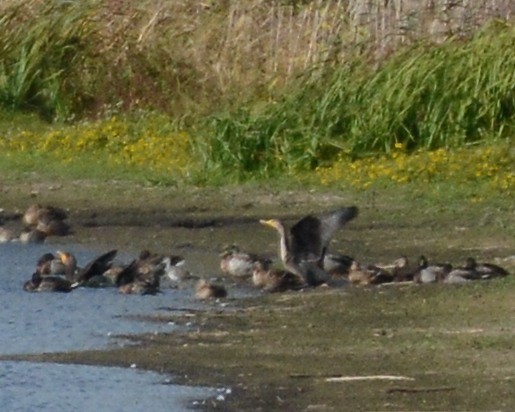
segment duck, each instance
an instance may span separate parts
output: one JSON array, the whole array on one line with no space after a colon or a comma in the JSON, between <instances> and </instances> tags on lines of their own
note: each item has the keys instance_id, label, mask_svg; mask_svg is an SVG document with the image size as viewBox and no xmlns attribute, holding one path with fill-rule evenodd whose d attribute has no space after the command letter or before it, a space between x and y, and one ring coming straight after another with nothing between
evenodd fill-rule
<instances>
[{"instance_id":1,"label":"duck","mask_svg":"<svg viewBox=\"0 0 515 412\"><path fill-rule=\"evenodd\" d=\"M272 268L260 261L256 261L253 265L253 270L252 281L254 285L266 292L282 292L288 290L298 290L307 286L303 277L283 269Z\"/></svg>"},{"instance_id":2,"label":"duck","mask_svg":"<svg viewBox=\"0 0 515 412\"><path fill-rule=\"evenodd\" d=\"M47 276L43 276L35 271L30 280L26 281L23 286L23 289L28 292L71 292L75 288L73 284L68 280L62 277L58 276L51 275Z\"/></svg>"},{"instance_id":3,"label":"duck","mask_svg":"<svg viewBox=\"0 0 515 412\"><path fill-rule=\"evenodd\" d=\"M489 279L497 277L504 277L509 275L508 271L500 266L492 263L478 263L474 257L468 257L465 264L464 269L472 271L476 273L480 279Z\"/></svg>"},{"instance_id":4,"label":"duck","mask_svg":"<svg viewBox=\"0 0 515 412\"><path fill-rule=\"evenodd\" d=\"M328 282L329 275L323 268L324 257L328 249L329 243L335 232L358 215L358 207L350 206L337 209L318 216L312 215L307 215L294 224L288 232L283 222L278 219L259 220L261 224L275 229L279 235L279 255L285 270L303 278L308 285L315 286Z\"/></svg>"},{"instance_id":5,"label":"duck","mask_svg":"<svg viewBox=\"0 0 515 412\"><path fill-rule=\"evenodd\" d=\"M171 255L172 256L166 256L161 260L164 265L164 277L176 285L185 280L195 278L188 270L185 266L186 261L183 257Z\"/></svg>"},{"instance_id":6,"label":"duck","mask_svg":"<svg viewBox=\"0 0 515 412\"><path fill-rule=\"evenodd\" d=\"M11 241L15 238L15 236L14 232L10 229L3 227L0 226L0 244L3 243L7 243Z\"/></svg>"},{"instance_id":7,"label":"duck","mask_svg":"<svg viewBox=\"0 0 515 412\"><path fill-rule=\"evenodd\" d=\"M347 278L352 264L355 259L347 255L330 253L332 254L325 254L323 259L322 266L325 271L332 277L340 277Z\"/></svg>"},{"instance_id":8,"label":"duck","mask_svg":"<svg viewBox=\"0 0 515 412\"><path fill-rule=\"evenodd\" d=\"M102 276L104 277L106 281L106 285L114 286L116 284L116 280L120 274L124 269L124 266L120 265L112 265L111 267L104 272Z\"/></svg>"},{"instance_id":9,"label":"duck","mask_svg":"<svg viewBox=\"0 0 515 412\"><path fill-rule=\"evenodd\" d=\"M22 221L25 226L29 227L37 225L37 224L39 217L39 212L42 207L42 205L38 204L32 204L27 208L22 217Z\"/></svg>"},{"instance_id":10,"label":"duck","mask_svg":"<svg viewBox=\"0 0 515 412\"><path fill-rule=\"evenodd\" d=\"M371 275L368 271L363 269L358 261L353 261L349 269L349 272L347 277L350 282L356 285L367 285L370 283Z\"/></svg>"},{"instance_id":11,"label":"duck","mask_svg":"<svg viewBox=\"0 0 515 412\"><path fill-rule=\"evenodd\" d=\"M146 264L151 265L157 265L163 263L165 264L166 268L172 272L174 267L179 267L185 264L185 260L182 256L174 255L169 255L151 252L147 249L144 249L139 252L138 258L140 265ZM174 273L169 273L171 274L166 273L171 279L174 278Z\"/></svg>"},{"instance_id":12,"label":"duck","mask_svg":"<svg viewBox=\"0 0 515 412\"><path fill-rule=\"evenodd\" d=\"M57 250L56 253L57 258L60 260L64 267L64 274L69 280L73 281L77 281L77 275L79 270L77 260L75 256L71 253L67 251Z\"/></svg>"},{"instance_id":13,"label":"duck","mask_svg":"<svg viewBox=\"0 0 515 412\"><path fill-rule=\"evenodd\" d=\"M453 269L451 264L447 263L439 264L433 264L429 265L427 258L422 254L419 258L419 264L418 269L414 275L413 280L416 283L432 283L443 282Z\"/></svg>"},{"instance_id":14,"label":"duck","mask_svg":"<svg viewBox=\"0 0 515 412\"><path fill-rule=\"evenodd\" d=\"M403 255L396 259L390 264L383 265L379 264L376 266L390 273L393 282L409 282L413 281L413 277L418 269L418 267L413 267L410 262L407 256Z\"/></svg>"},{"instance_id":15,"label":"duck","mask_svg":"<svg viewBox=\"0 0 515 412\"><path fill-rule=\"evenodd\" d=\"M152 295L156 295L159 291L159 289L153 285L144 282L137 281L124 284L118 287L119 294Z\"/></svg>"},{"instance_id":16,"label":"duck","mask_svg":"<svg viewBox=\"0 0 515 412\"><path fill-rule=\"evenodd\" d=\"M51 206L43 206L37 203L32 205L27 209L22 217L22 221L29 233L33 230L36 230L42 233L46 236L65 236L71 233L70 226L65 221L68 216L67 212L63 209Z\"/></svg>"},{"instance_id":17,"label":"duck","mask_svg":"<svg viewBox=\"0 0 515 412\"><path fill-rule=\"evenodd\" d=\"M164 280L168 280L171 287L175 287L184 280L194 278L185 267L185 260L182 256L174 255L168 255L150 252L148 249L144 249L139 253L138 260L139 271L147 271L154 267L158 266L164 268L160 277Z\"/></svg>"},{"instance_id":18,"label":"duck","mask_svg":"<svg viewBox=\"0 0 515 412\"><path fill-rule=\"evenodd\" d=\"M461 284L469 282L476 276L472 271L466 269L460 268L455 268L445 275L443 279L442 278L442 283L449 284Z\"/></svg>"},{"instance_id":19,"label":"duck","mask_svg":"<svg viewBox=\"0 0 515 412\"><path fill-rule=\"evenodd\" d=\"M65 236L71 233L70 225L64 221L59 219L52 218L48 216L44 215L39 220L36 225L36 229L43 233L47 236Z\"/></svg>"},{"instance_id":20,"label":"duck","mask_svg":"<svg viewBox=\"0 0 515 412\"><path fill-rule=\"evenodd\" d=\"M112 285L112 281L103 275L113 266L113 261L117 254L117 250L113 249L96 257L87 263L82 269L77 266L77 259L72 253L64 251L57 251L56 254L60 259L64 266L64 274L67 279L75 284L82 286L92 286L96 287Z\"/></svg>"},{"instance_id":21,"label":"duck","mask_svg":"<svg viewBox=\"0 0 515 412\"><path fill-rule=\"evenodd\" d=\"M349 268L348 279L350 282L356 285L367 285L371 284L375 285L384 283L388 283L393 281L393 277L390 273L378 266L374 265L368 265L364 266L360 264L357 260L354 260Z\"/></svg>"},{"instance_id":22,"label":"duck","mask_svg":"<svg viewBox=\"0 0 515 412\"><path fill-rule=\"evenodd\" d=\"M468 257L464 266L456 268L449 272L444 280L444 283L464 283L475 280L482 280L497 277L502 277L507 276L508 272L503 268L494 264L486 263L478 263L473 257Z\"/></svg>"},{"instance_id":23,"label":"duck","mask_svg":"<svg viewBox=\"0 0 515 412\"><path fill-rule=\"evenodd\" d=\"M38 260L36 266L36 272L42 276L51 275L64 275L66 269L64 264L60 258L51 253L44 253Z\"/></svg>"},{"instance_id":24,"label":"duck","mask_svg":"<svg viewBox=\"0 0 515 412\"><path fill-rule=\"evenodd\" d=\"M270 266L272 262L271 260L251 253L242 252L237 245L231 245L220 254L221 259L220 264L220 270L224 273L237 278L248 278L252 276L253 272L253 263L260 260L265 266Z\"/></svg>"},{"instance_id":25,"label":"duck","mask_svg":"<svg viewBox=\"0 0 515 412\"><path fill-rule=\"evenodd\" d=\"M200 279L197 283L195 287L195 297L198 299L203 300L220 298L224 298L227 296L227 292L226 288L222 285L216 284L209 282L204 279Z\"/></svg>"},{"instance_id":26,"label":"duck","mask_svg":"<svg viewBox=\"0 0 515 412\"><path fill-rule=\"evenodd\" d=\"M152 259L147 259L144 254L143 259L139 258L135 259L121 271L117 274L115 281L115 285L118 289L120 293L127 294L154 295L159 292L160 282L161 275L163 277L165 264L161 261L158 263Z\"/></svg>"},{"instance_id":27,"label":"duck","mask_svg":"<svg viewBox=\"0 0 515 412\"><path fill-rule=\"evenodd\" d=\"M63 209L58 207L50 206L44 206L38 203L29 206L26 210L22 217L22 221L25 226L30 227L34 227L38 224L41 219L50 220L64 220L68 218L68 213Z\"/></svg>"},{"instance_id":28,"label":"duck","mask_svg":"<svg viewBox=\"0 0 515 412\"><path fill-rule=\"evenodd\" d=\"M157 253L151 252L147 249L142 249L138 255L138 259L140 263L145 262L151 264L157 264L161 263L164 257L164 255Z\"/></svg>"},{"instance_id":29,"label":"duck","mask_svg":"<svg viewBox=\"0 0 515 412\"><path fill-rule=\"evenodd\" d=\"M26 228L24 229L23 229L19 237L19 241L24 244L39 244L45 242L47 235L45 232L43 232L36 228L30 229L32 228Z\"/></svg>"}]
</instances>

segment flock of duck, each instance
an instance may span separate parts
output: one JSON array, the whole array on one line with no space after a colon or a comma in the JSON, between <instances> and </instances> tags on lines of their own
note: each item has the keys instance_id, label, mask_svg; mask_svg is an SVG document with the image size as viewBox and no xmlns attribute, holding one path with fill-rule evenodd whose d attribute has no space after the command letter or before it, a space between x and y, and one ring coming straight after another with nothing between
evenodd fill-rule
<instances>
[{"instance_id":1,"label":"flock of duck","mask_svg":"<svg viewBox=\"0 0 515 412\"><path fill-rule=\"evenodd\" d=\"M70 226L67 222L68 215L65 210L57 207L49 206L43 206L39 204L32 204L25 212L22 217L22 222L24 227L18 238L13 230L0 226L0 243L5 243L11 241L19 241L23 243L43 243L48 236L64 236L70 234L71 230Z\"/></svg>"},{"instance_id":2,"label":"flock of duck","mask_svg":"<svg viewBox=\"0 0 515 412\"><path fill-rule=\"evenodd\" d=\"M430 264L423 255L414 266L404 256L387 265L364 265L348 255L328 253L329 243L335 232L358 215L358 207L353 206L341 208L318 216L310 215L303 217L289 229L278 219L260 220L261 224L276 230L279 236L279 256L282 268L275 267L271 259L243 251L232 245L221 254L220 269L224 274L240 279L249 279L254 286L267 292L279 292L289 290L298 290L322 285L337 286L350 283L358 285L371 285L402 282L427 283L461 283L510 275L503 267L490 263L479 263L472 257L467 258L464 266L454 267L450 264ZM115 287L123 294L157 294L165 279L171 286L177 286L186 280L196 279L195 296L200 299L227 297L227 291L223 285L194 277L183 266L185 261L181 256L157 254L144 250L128 264L119 264L115 262L117 250L110 250L80 267L75 256L69 252L46 253L38 260L32 277L24 283L23 290L31 292L69 292L80 286ZM50 235L64 235L70 233L70 226L66 223L67 215L63 209L36 204L29 207L22 218L25 228L18 240L22 242L42 242ZM7 241L16 239L6 235L5 229L0 235L0 240Z\"/></svg>"},{"instance_id":3,"label":"flock of duck","mask_svg":"<svg viewBox=\"0 0 515 412\"><path fill-rule=\"evenodd\" d=\"M358 210L355 206L343 208L320 216L306 216L293 225L288 231L282 222L276 219L260 220L262 224L276 229L279 235L279 255L284 269L273 268L270 260L250 254L241 252L236 248L226 251L222 256L221 269L226 273L239 277L250 276L255 285L271 292L322 285L335 286L351 283L357 285L372 285L403 282L418 283L444 283L453 284L502 277L509 275L508 271L494 263L478 263L473 257L468 257L464 265L456 267L449 263L439 264L430 264L425 256L421 255L418 262L412 265L404 255L390 264L362 264L357 260L344 254L332 254L327 252L330 240L336 231L358 215Z\"/></svg>"}]
</instances>

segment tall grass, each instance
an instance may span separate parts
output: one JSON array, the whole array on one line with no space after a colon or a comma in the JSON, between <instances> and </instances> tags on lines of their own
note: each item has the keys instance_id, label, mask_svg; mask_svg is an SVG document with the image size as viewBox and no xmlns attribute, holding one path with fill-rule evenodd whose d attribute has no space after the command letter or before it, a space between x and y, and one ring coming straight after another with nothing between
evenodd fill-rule
<instances>
[{"instance_id":1,"label":"tall grass","mask_svg":"<svg viewBox=\"0 0 515 412\"><path fill-rule=\"evenodd\" d=\"M515 55L509 51L515 46L515 28L501 24L493 24L483 31L476 34L470 42L455 41L435 47L424 42L388 59L382 67L351 89L351 94L346 102L340 101L338 106L345 112L350 108L351 115L346 130L327 129L326 136L336 139L356 152L380 149L387 151L399 143L410 149L422 147L429 149L462 145L476 142L482 139L513 136L513 116L515 108ZM344 79L338 78L329 93L339 95L340 82ZM316 116L325 124L324 114ZM340 124L339 117L331 123ZM337 100L332 96L328 96L332 101Z\"/></svg>"},{"instance_id":2,"label":"tall grass","mask_svg":"<svg viewBox=\"0 0 515 412\"><path fill-rule=\"evenodd\" d=\"M239 116L233 113L228 116L215 118L212 148L212 158L224 163L226 169L236 170L240 176L257 169L266 174L312 169L334 159L343 152L354 157L377 151L386 152L397 146L404 149L453 147L514 136L515 90L515 56L512 52L515 42L515 27L498 22L477 33L470 41L452 40L436 46L423 42L396 53L376 69L366 62L359 61L359 56L336 68L325 66L302 79L304 87L299 93L293 93L283 100L267 107L266 111L251 115L250 110Z\"/></svg>"},{"instance_id":3,"label":"tall grass","mask_svg":"<svg viewBox=\"0 0 515 412\"><path fill-rule=\"evenodd\" d=\"M266 176L310 170L334 161L342 153L355 157L400 146L404 149L448 147L513 136L514 86L514 29L510 24L513 8L511 0L456 1L440 0L394 0L390 1L328 0L288 1L283 0L187 1L144 0L138 3L108 0L5 0L0 3L0 109L35 111L45 118L73 121L94 117L108 118L116 113L156 112L169 114L174 125L183 125L194 143L196 160L202 159L205 172L241 180L253 175ZM500 23L483 26L495 16Z\"/></svg>"},{"instance_id":4,"label":"tall grass","mask_svg":"<svg viewBox=\"0 0 515 412\"><path fill-rule=\"evenodd\" d=\"M221 2L194 0L124 2L109 0L64 1L60 0L2 0L0 6L0 106L36 110L50 117L95 115L99 112L137 108L158 109L177 117L214 112L214 108L240 106L246 101L278 99L281 90L305 70L320 64L344 65L355 46L367 50L377 59L385 58L400 45L406 45L421 38L442 41L452 36L467 36L493 17L508 19L513 12L510 0L459 1L435 0L397 0L393 1L323 0L297 1L271 0L241 0Z\"/></svg>"},{"instance_id":5,"label":"tall grass","mask_svg":"<svg viewBox=\"0 0 515 412\"><path fill-rule=\"evenodd\" d=\"M79 78L84 75L83 57L88 46L86 40L92 33L93 27L90 23L90 16L87 9L74 2L42 2L39 7L32 9L21 3L5 10L0 20L0 105L15 110L30 110L38 112L45 117L51 119L57 114L64 115L73 109L73 102L68 98L71 94L77 96L86 92L80 88Z\"/></svg>"}]
</instances>

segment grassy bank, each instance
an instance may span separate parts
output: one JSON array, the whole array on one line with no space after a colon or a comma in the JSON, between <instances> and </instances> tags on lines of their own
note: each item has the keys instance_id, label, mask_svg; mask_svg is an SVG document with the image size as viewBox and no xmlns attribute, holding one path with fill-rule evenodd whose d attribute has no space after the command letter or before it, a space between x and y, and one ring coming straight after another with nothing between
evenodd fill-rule
<instances>
[{"instance_id":1,"label":"grassy bank","mask_svg":"<svg viewBox=\"0 0 515 412\"><path fill-rule=\"evenodd\" d=\"M334 69L316 70L302 80L302 88L256 112L242 110L224 117L216 117L212 149L212 161L228 168L229 164L236 166L241 176L260 172L265 175L313 169L334 162L336 158L346 157L351 160L379 152L391 153L397 147L409 152L422 148L428 150L476 145L487 142L494 144L513 137L515 104L514 93L515 76L511 68L515 63L514 57L507 54L515 38L514 27L493 25L473 37L469 42L453 41L437 46L424 43L392 55L377 69L357 58Z\"/></svg>"},{"instance_id":2,"label":"grassy bank","mask_svg":"<svg viewBox=\"0 0 515 412\"><path fill-rule=\"evenodd\" d=\"M215 4L179 2L167 6L148 0L143 7L101 1L71 2L22 0L3 3L0 24L0 106L2 113L0 145L15 158L11 163L29 164L26 157L49 156L47 163L91 164L103 159L110 169L165 184L189 183L213 184L288 176L299 180L310 172L340 167L366 171L366 159L381 162L384 155L398 159L398 152L459 148L467 156L471 145L487 153L508 146L514 134L515 85L513 46L515 32L503 4L497 4L496 12L469 4L461 10L430 8L415 12L410 2L400 11L392 4L372 10L359 9L357 4L318 1L294 3L256 1L248 3ZM511 150L498 159L501 187L509 186ZM392 177L394 181L413 180L420 174L417 170ZM494 173L477 169L466 173L482 176ZM435 32L435 25L445 20L446 30ZM40 120L20 115L33 112ZM383 21L381 30L372 22ZM430 173L433 168L431 159L427 163ZM329 180L326 172L321 181Z\"/></svg>"},{"instance_id":3,"label":"grassy bank","mask_svg":"<svg viewBox=\"0 0 515 412\"><path fill-rule=\"evenodd\" d=\"M8 116L0 122L0 148L3 154L0 170L4 176L38 176L42 179L116 179L163 186L208 185L222 185L240 183L244 180L261 182L273 176L277 188L288 182L345 189L379 189L398 186L441 184L449 186L475 185L479 198L486 200L492 195L503 193L509 195L515 185L514 148L509 139L474 146L432 150L420 149L411 152L402 144L397 144L390 153L380 153L354 158L343 152L324 165L300 170L296 167L288 168L279 174L270 170L280 162L284 168L284 159L278 158L271 164L258 160L251 172L241 174L236 158L232 165L208 159L209 148L197 141L195 136L174 126L166 116L148 114L139 118L113 117L104 121L78 123L73 125L49 125L32 116ZM298 159L292 159L296 166Z\"/></svg>"}]
</instances>

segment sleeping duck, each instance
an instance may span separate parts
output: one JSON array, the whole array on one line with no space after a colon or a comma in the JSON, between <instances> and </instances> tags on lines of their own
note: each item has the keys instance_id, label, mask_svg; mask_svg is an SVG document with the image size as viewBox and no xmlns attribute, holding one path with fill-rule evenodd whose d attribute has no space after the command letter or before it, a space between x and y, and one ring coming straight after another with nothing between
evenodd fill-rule
<instances>
[{"instance_id":1,"label":"sleeping duck","mask_svg":"<svg viewBox=\"0 0 515 412\"><path fill-rule=\"evenodd\" d=\"M28 292L71 292L74 288L71 282L63 277L51 275L46 276L42 276L39 273L35 272L30 280L24 283L23 289Z\"/></svg>"},{"instance_id":2,"label":"sleeping duck","mask_svg":"<svg viewBox=\"0 0 515 412\"><path fill-rule=\"evenodd\" d=\"M215 284L211 282L206 281L204 278L198 281L195 287L195 298L203 300L209 299L224 298L227 296L227 291L223 285Z\"/></svg>"},{"instance_id":3,"label":"sleeping duck","mask_svg":"<svg viewBox=\"0 0 515 412\"><path fill-rule=\"evenodd\" d=\"M388 272L384 269L378 266L374 265L361 265L358 261L354 260L350 267L348 276L348 280L352 283L356 285L363 285L388 283L393 281L393 276Z\"/></svg>"},{"instance_id":4,"label":"sleeping duck","mask_svg":"<svg viewBox=\"0 0 515 412\"><path fill-rule=\"evenodd\" d=\"M418 270L413 277L413 281L417 283L432 283L443 282L446 277L452 270L452 265L447 263L441 264L433 264L429 265L427 258L422 254L419 259L419 265Z\"/></svg>"},{"instance_id":5,"label":"sleeping duck","mask_svg":"<svg viewBox=\"0 0 515 412\"><path fill-rule=\"evenodd\" d=\"M260 261L262 265L267 268L272 264L271 260L251 253L242 252L237 246L233 245L225 249L220 255L221 259L220 263L220 267L223 273L240 278L247 278L253 276L253 264Z\"/></svg>"},{"instance_id":6,"label":"sleeping duck","mask_svg":"<svg viewBox=\"0 0 515 412\"><path fill-rule=\"evenodd\" d=\"M272 268L260 261L256 261L253 265L253 270L252 281L255 286L267 292L280 292L288 290L298 290L308 285L301 276L282 269Z\"/></svg>"},{"instance_id":7,"label":"sleeping duck","mask_svg":"<svg viewBox=\"0 0 515 412\"><path fill-rule=\"evenodd\" d=\"M473 257L468 257L464 268L473 271L482 279L488 279L498 277L504 277L509 275L509 272L503 268L497 265L490 263L478 263Z\"/></svg>"}]
</instances>

